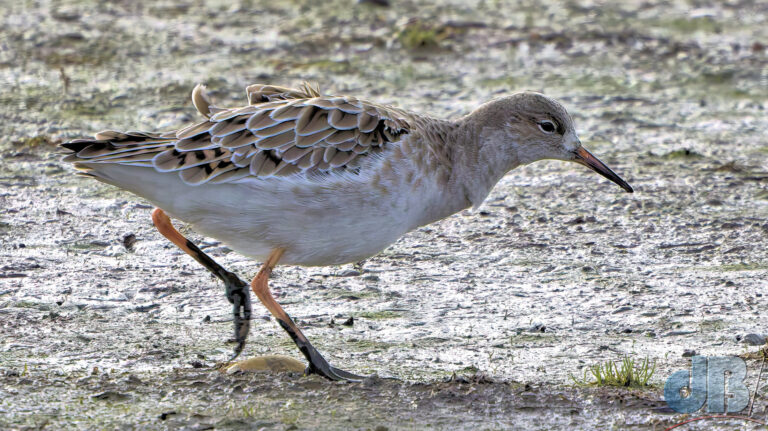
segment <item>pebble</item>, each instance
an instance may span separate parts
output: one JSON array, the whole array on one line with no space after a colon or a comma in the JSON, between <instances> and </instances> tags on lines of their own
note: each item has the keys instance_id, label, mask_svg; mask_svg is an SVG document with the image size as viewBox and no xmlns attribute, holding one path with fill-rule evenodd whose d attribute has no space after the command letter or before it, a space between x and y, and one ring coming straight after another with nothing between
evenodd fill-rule
<instances>
[{"instance_id":1,"label":"pebble","mask_svg":"<svg viewBox=\"0 0 768 431\"><path fill-rule=\"evenodd\" d=\"M381 7L388 7L391 5L390 4L389 0L358 0L359 5L360 4L369 4Z\"/></svg>"},{"instance_id":2,"label":"pebble","mask_svg":"<svg viewBox=\"0 0 768 431\"><path fill-rule=\"evenodd\" d=\"M623 306L616 309L612 312L612 314L616 314L631 310L634 308L630 306Z\"/></svg>"},{"instance_id":3,"label":"pebble","mask_svg":"<svg viewBox=\"0 0 768 431\"><path fill-rule=\"evenodd\" d=\"M267 370L275 372L283 372L287 371L300 373L304 371L306 367L304 363L291 357L283 355L266 355L251 358L243 361L238 362L230 366L223 370L226 374L232 374L238 372L262 371Z\"/></svg>"},{"instance_id":4,"label":"pebble","mask_svg":"<svg viewBox=\"0 0 768 431\"><path fill-rule=\"evenodd\" d=\"M147 312L159 307L161 305L152 303L148 304L137 306L133 309L137 312Z\"/></svg>"},{"instance_id":5,"label":"pebble","mask_svg":"<svg viewBox=\"0 0 768 431\"><path fill-rule=\"evenodd\" d=\"M129 233L124 235L121 242L124 248L129 251L133 251L134 244L136 243L137 239L135 234L133 233Z\"/></svg>"},{"instance_id":6,"label":"pebble","mask_svg":"<svg viewBox=\"0 0 768 431\"><path fill-rule=\"evenodd\" d=\"M749 333L743 337L741 341L746 344L756 346L760 346L767 343L765 335L761 335L754 333Z\"/></svg>"},{"instance_id":7,"label":"pebble","mask_svg":"<svg viewBox=\"0 0 768 431\"><path fill-rule=\"evenodd\" d=\"M126 394L116 391L105 391L94 395L90 398L97 400L120 401L126 400L126 399L130 398L130 395Z\"/></svg>"}]
</instances>

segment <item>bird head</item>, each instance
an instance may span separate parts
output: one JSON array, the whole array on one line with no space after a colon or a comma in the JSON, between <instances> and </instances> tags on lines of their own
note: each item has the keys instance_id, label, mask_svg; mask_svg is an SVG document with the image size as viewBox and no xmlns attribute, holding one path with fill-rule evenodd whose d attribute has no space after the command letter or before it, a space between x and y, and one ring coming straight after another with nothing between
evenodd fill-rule
<instances>
[{"instance_id":1,"label":"bird head","mask_svg":"<svg viewBox=\"0 0 768 431\"><path fill-rule=\"evenodd\" d=\"M629 193L633 192L632 187L592 154L583 147L576 133L571 117L562 105L555 100L539 93L531 92L523 92L491 101L480 109L493 125L494 140L504 145L504 152L511 152L516 164L526 164L545 159L554 159L580 163L617 184Z\"/></svg>"}]
</instances>

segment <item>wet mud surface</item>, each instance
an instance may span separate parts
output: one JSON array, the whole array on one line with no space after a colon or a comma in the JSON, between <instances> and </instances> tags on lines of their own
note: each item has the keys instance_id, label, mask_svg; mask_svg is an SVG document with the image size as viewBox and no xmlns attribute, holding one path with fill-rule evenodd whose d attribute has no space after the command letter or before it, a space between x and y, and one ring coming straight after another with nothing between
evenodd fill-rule
<instances>
[{"instance_id":1,"label":"wet mud surface","mask_svg":"<svg viewBox=\"0 0 768 431\"><path fill-rule=\"evenodd\" d=\"M661 393L667 375L690 366L690 353L747 357L749 391L756 385L761 337L768 335L768 138L768 6L759 1L575 3L537 2L399 2L383 8L364 2L13 2L3 1L0 40L0 405L0 429L425 429L662 429L690 417L669 411ZM414 231L362 265L318 268L277 267L272 284L275 294L321 352L338 368L377 377L358 383L335 383L288 373L221 374L217 367L231 352L231 310L217 281L153 230L146 201L108 186L77 176L57 159L55 143L106 129L169 130L198 118L188 94L197 82L206 83L218 106L245 104L244 86L259 82L294 86L305 80L317 83L325 93L347 93L443 117L461 116L491 97L528 88L561 99L574 117L581 141L636 189L631 195L579 165L550 161L515 169L499 183L483 206ZM593 364L626 356L657 361L650 388L638 389L579 387L571 380ZM290 340L262 307L257 306L246 356L282 354L300 358ZM182 229L216 260L245 279L254 275L259 266L214 240ZM768 379L764 373L752 412L755 418L768 418ZM686 429L750 429L743 421L690 423Z\"/></svg>"}]
</instances>

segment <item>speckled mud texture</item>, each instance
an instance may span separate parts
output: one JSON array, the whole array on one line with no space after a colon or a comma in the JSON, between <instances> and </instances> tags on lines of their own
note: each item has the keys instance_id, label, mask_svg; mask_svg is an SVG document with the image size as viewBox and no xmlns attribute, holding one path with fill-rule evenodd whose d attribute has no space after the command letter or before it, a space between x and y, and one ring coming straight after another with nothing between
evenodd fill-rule
<instances>
[{"instance_id":1,"label":"speckled mud texture","mask_svg":"<svg viewBox=\"0 0 768 431\"><path fill-rule=\"evenodd\" d=\"M590 2L416 1L392 0L389 7L349 0L135 2L2 0L0 7L0 369L0 429L452 429L662 429L696 415L675 414L665 405L662 388L667 375L690 366L689 355L740 355L747 358L747 386L754 391L768 317L768 3L759 0ZM206 83L217 105L245 104L244 86L255 82L296 85L305 80L319 84L325 93L346 93L444 117L460 116L491 97L529 88L562 100L572 114L583 143L636 189L632 195L575 163L541 162L515 170L503 179L480 210L464 212L411 233L358 267L278 268L272 282L276 295L326 357L342 369L381 376L361 383L336 383L289 373L221 374L216 367L231 353L231 314L221 284L152 229L149 205L133 195L76 175L58 159L55 143L107 129L170 130L197 118L188 96L196 82ZM642 389L579 387L571 380L593 364L626 356L657 361L650 387ZM258 303L246 356L281 354L301 358L290 340ZM259 266L214 240L181 228L215 259L244 278L253 276ZM693 423L682 429L758 429L758 424L710 420ZM768 419L768 369L752 409L754 418Z\"/></svg>"}]
</instances>

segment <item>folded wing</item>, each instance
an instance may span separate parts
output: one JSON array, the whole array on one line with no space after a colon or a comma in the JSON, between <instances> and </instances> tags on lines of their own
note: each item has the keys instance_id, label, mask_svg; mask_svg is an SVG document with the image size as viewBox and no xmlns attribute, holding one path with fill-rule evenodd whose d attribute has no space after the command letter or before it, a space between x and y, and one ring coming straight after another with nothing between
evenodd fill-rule
<instances>
[{"instance_id":1,"label":"folded wing","mask_svg":"<svg viewBox=\"0 0 768 431\"><path fill-rule=\"evenodd\" d=\"M161 172L178 172L183 181L192 185L301 174L327 173L336 170L356 170L367 156L378 153L410 132L409 115L403 111L363 101L347 96L322 96L315 90L306 85L299 89L257 84L247 87L249 105L240 108L222 109L209 106L200 107L202 97L198 93L195 105L208 119L174 132L159 134L136 132L101 132L92 140L77 140L62 145L72 151L64 160L77 162L82 167L96 163L117 163L151 167Z\"/></svg>"}]
</instances>

